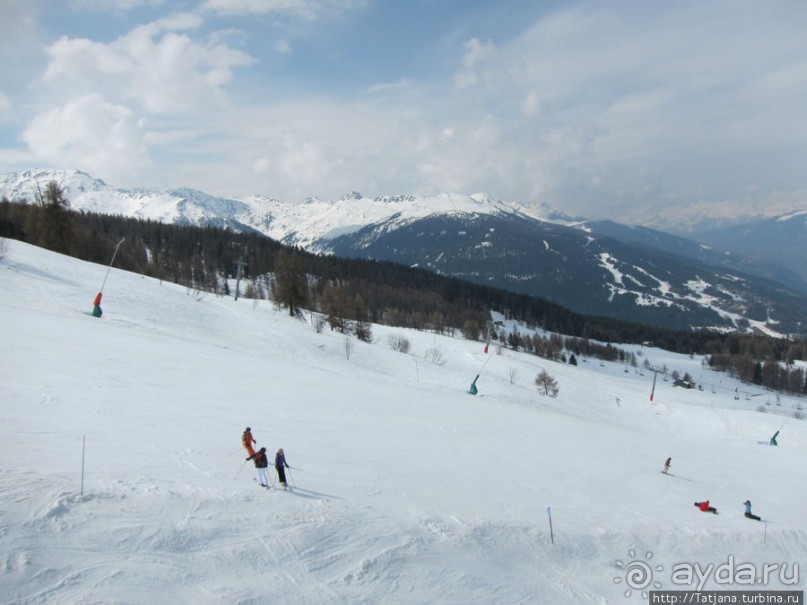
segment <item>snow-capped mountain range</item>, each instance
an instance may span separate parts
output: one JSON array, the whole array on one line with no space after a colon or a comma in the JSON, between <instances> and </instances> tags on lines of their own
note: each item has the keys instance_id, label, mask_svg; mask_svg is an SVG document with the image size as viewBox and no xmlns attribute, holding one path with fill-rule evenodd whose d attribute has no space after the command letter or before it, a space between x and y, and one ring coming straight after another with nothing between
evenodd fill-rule
<instances>
[{"instance_id":1,"label":"snow-capped mountain range","mask_svg":"<svg viewBox=\"0 0 807 605\"><path fill-rule=\"evenodd\" d=\"M77 170L31 170L0 175L0 195L12 200L35 200L47 182L57 181L76 210L149 219L167 223L224 227L238 231L254 231L312 252L397 262L527 295L542 297L584 314L600 315L676 328L706 327L730 330L755 330L776 335L807 333L807 284L799 274L769 260L752 259L655 230L570 217L546 205L534 206L504 202L488 195L391 196L368 198L354 192L333 202L311 198L293 204L254 194L240 199L218 198L193 189L149 190L120 190Z\"/></svg>"},{"instance_id":2,"label":"snow-capped mountain range","mask_svg":"<svg viewBox=\"0 0 807 605\"><path fill-rule=\"evenodd\" d=\"M447 194L431 197L401 195L368 198L355 191L335 201L310 198L292 204L260 195L251 195L238 199L211 196L201 191L186 188L156 190L134 189L117 189L79 170L56 170L40 169L0 174L0 197L4 196L13 201L25 200L36 201L46 183L55 180L64 191L74 210L139 218L175 224L214 225L226 226L240 231L255 230L284 243L319 252L327 251L329 241L346 234L354 233L368 225L382 223L393 217L402 225L433 215L464 215L476 213L518 213L539 220L570 224L576 221L546 205L535 208L503 202L486 194L467 195Z\"/></svg>"}]
</instances>

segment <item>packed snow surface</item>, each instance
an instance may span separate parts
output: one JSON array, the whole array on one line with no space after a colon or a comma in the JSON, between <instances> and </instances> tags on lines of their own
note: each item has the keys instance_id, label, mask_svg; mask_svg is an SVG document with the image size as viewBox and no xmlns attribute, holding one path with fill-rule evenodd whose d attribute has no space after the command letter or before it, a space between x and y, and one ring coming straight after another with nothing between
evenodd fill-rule
<instances>
[{"instance_id":1,"label":"packed snow surface","mask_svg":"<svg viewBox=\"0 0 807 605\"><path fill-rule=\"evenodd\" d=\"M0 271L0 433L0 603L192 603L196 604L323 603L640 603L649 589L691 589L674 570L713 566L701 589L804 589L807 570L807 428L795 417L805 401L759 391L702 368L700 359L637 346L640 368L581 359L576 367L493 346L449 336L374 325L371 345L293 318L269 302L208 295L112 268L105 285L100 320L89 313L108 269L13 241L4 243ZM293 491L260 489L239 439L246 425L270 454L285 448ZM659 375L651 403L653 373L641 368L645 358L654 366L691 373L701 389L685 390ZM557 398L540 396L533 379L545 368L561 387ZM718 565L758 569L754 586L740 585L747 576L717 577ZM742 503L748 498L766 523L744 519ZM708 498L721 514L699 513L692 502ZM392 350L388 336L408 339L409 353ZM642 563L650 577L640 582L628 572ZM670 477L660 472L666 457L673 457ZM764 580L764 564L781 566ZM466 392L479 372L476 397ZM778 448L766 441L780 428Z\"/></svg>"}]
</instances>

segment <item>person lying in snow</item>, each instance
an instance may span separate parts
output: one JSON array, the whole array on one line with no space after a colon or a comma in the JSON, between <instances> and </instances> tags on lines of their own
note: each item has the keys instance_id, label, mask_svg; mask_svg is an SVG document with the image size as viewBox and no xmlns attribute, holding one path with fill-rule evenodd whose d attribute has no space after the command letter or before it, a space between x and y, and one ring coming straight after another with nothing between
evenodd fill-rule
<instances>
[{"instance_id":1,"label":"person lying in snow","mask_svg":"<svg viewBox=\"0 0 807 605\"><path fill-rule=\"evenodd\" d=\"M694 505L699 508L703 512L711 512L717 515L717 509L711 506L709 500L707 500L700 502L695 502Z\"/></svg>"}]
</instances>

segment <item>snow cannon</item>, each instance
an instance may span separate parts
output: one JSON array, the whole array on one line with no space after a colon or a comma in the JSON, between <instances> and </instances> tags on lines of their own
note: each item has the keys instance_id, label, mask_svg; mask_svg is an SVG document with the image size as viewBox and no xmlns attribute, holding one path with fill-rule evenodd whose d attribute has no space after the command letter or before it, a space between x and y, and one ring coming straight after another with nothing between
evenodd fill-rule
<instances>
[{"instance_id":1,"label":"snow cannon","mask_svg":"<svg viewBox=\"0 0 807 605\"><path fill-rule=\"evenodd\" d=\"M478 390L476 386L476 383L480 375L478 374L477 374L470 387L468 391L468 393L472 395L476 395L478 392Z\"/></svg>"},{"instance_id":2,"label":"snow cannon","mask_svg":"<svg viewBox=\"0 0 807 605\"><path fill-rule=\"evenodd\" d=\"M100 304L101 304L102 294L100 291L96 296L94 300L93 305L92 316L100 318L102 315L102 310Z\"/></svg>"}]
</instances>

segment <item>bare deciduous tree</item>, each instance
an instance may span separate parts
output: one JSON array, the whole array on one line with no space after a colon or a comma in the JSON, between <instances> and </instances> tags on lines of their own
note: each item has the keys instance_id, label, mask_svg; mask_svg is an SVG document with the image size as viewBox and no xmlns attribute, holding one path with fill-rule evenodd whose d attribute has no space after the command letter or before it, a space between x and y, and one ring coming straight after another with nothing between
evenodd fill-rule
<instances>
[{"instance_id":1,"label":"bare deciduous tree","mask_svg":"<svg viewBox=\"0 0 807 605\"><path fill-rule=\"evenodd\" d=\"M325 324L327 323L325 318L321 314L311 313L311 319L312 323L317 334L321 334L323 332Z\"/></svg>"},{"instance_id":2,"label":"bare deciduous tree","mask_svg":"<svg viewBox=\"0 0 807 605\"><path fill-rule=\"evenodd\" d=\"M557 381L545 370L541 370L541 372L536 376L535 383L543 394L549 396L556 397L559 391L559 387Z\"/></svg>"},{"instance_id":3,"label":"bare deciduous tree","mask_svg":"<svg viewBox=\"0 0 807 605\"><path fill-rule=\"evenodd\" d=\"M436 347L428 349L425 354L425 358L431 361L434 365L443 366L446 362L440 349Z\"/></svg>"},{"instance_id":4,"label":"bare deciduous tree","mask_svg":"<svg viewBox=\"0 0 807 605\"><path fill-rule=\"evenodd\" d=\"M392 334L387 337L388 344L393 351L404 353L408 353L410 348L410 343L408 339L401 335L392 335Z\"/></svg>"}]
</instances>

